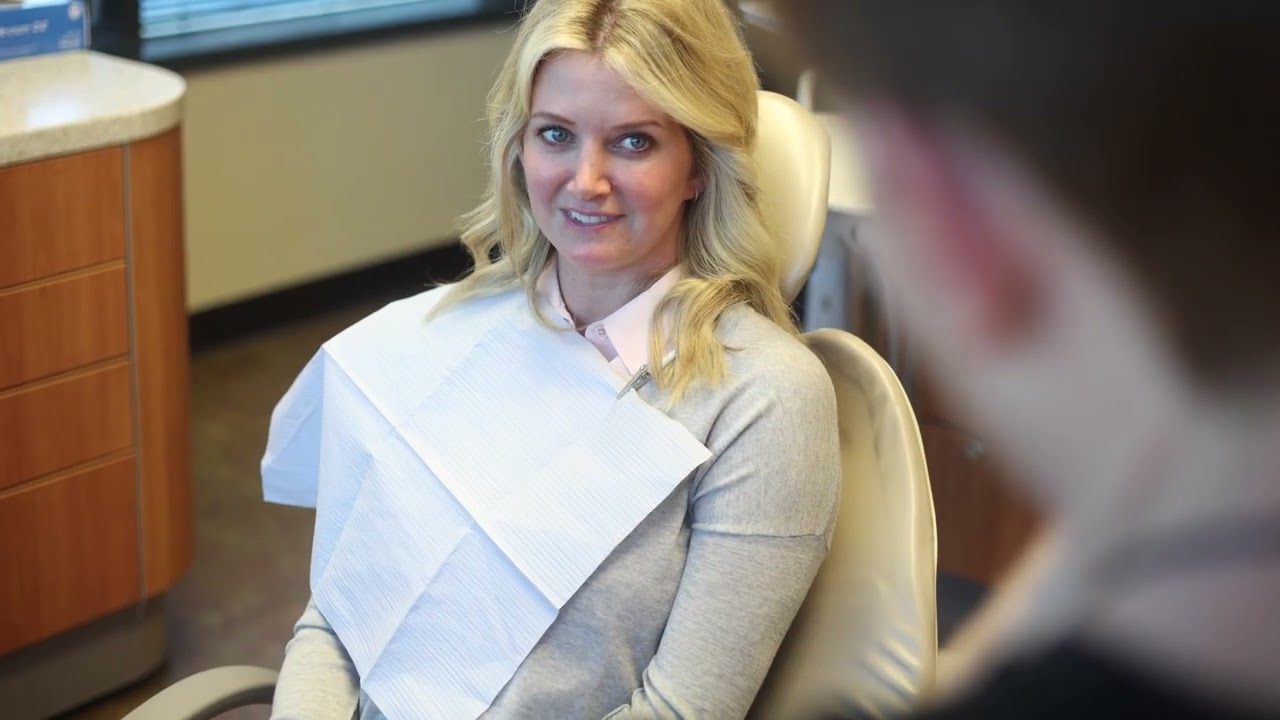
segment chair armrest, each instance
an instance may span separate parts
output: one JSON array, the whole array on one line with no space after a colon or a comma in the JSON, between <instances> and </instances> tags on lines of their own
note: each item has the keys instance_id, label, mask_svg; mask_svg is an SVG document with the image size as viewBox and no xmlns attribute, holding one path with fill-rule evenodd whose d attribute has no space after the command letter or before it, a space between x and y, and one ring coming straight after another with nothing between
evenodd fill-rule
<instances>
[{"instance_id":1,"label":"chair armrest","mask_svg":"<svg viewBox=\"0 0 1280 720\"><path fill-rule=\"evenodd\" d=\"M232 709L272 702L278 675L276 671L250 666L225 666L204 671L188 677L168 687L125 716L124 720L209 720Z\"/></svg>"}]
</instances>

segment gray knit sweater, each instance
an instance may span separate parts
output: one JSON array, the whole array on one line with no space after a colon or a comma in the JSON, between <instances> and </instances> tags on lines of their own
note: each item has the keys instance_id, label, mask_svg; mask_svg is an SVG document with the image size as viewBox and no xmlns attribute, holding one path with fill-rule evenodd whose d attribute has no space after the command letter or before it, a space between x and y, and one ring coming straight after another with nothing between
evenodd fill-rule
<instances>
[{"instance_id":1,"label":"gray knit sweater","mask_svg":"<svg viewBox=\"0 0 1280 720\"><path fill-rule=\"evenodd\" d=\"M840 472L834 391L824 367L803 345L754 311L739 306L722 317L719 332L729 351L726 380L714 387L695 387L670 413L713 453L710 459L688 476L610 555L566 605L485 714L485 718L740 718L745 715L828 549L837 504ZM315 604L309 602L288 645L271 717L289 720L372 720L385 717L361 690L353 664ZM661 397L652 382L641 390L643 400L660 407Z\"/></svg>"}]
</instances>

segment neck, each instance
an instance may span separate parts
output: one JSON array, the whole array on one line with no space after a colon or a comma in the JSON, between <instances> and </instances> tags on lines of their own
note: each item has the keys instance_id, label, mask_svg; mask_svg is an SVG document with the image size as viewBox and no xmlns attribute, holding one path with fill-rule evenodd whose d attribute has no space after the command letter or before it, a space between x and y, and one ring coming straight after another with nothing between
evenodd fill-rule
<instances>
[{"instance_id":1,"label":"neck","mask_svg":"<svg viewBox=\"0 0 1280 720\"><path fill-rule=\"evenodd\" d=\"M1110 502L1082 507L1063 524L1071 558L1060 567L1059 587L1073 586L1076 605L1070 626L1127 661L1162 675L1170 684L1208 694L1221 693L1280 710L1280 689L1275 682L1275 668L1280 667L1280 624L1274 621L1276 598L1280 596L1280 453L1280 403L1257 403L1251 408L1219 402L1202 402L1186 409L1183 423L1153 445L1159 452L1145 454L1130 478L1116 478Z\"/></svg>"},{"instance_id":2,"label":"neck","mask_svg":"<svg viewBox=\"0 0 1280 720\"><path fill-rule=\"evenodd\" d=\"M1280 597L1280 556L1273 552L1268 557L1232 558L1233 562L1168 568L1168 575L1152 574L1134 581L1130 587L1117 589L1113 596L1083 627L1084 634L1114 654L1162 676L1171 686L1192 689L1199 694L1237 698L1280 712L1280 691L1275 682L1276 667L1280 667L1280 624L1275 621L1276 598Z\"/></svg>"},{"instance_id":3,"label":"neck","mask_svg":"<svg viewBox=\"0 0 1280 720\"><path fill-rule=\"evenodd\" d=\"M674 264L665 265L656 269L644 268L628 269L623 271L597 272L585 271L557 256L557 272L561 295L576 325L580 328L606 318L646 290Z\"/></svg>"}]
</instances>

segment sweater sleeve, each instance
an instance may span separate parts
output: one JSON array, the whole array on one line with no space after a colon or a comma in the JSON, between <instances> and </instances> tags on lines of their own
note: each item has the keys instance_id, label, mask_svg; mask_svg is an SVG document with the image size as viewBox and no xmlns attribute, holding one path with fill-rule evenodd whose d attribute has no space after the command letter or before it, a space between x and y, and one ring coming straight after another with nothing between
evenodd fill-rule
<instances>
[{"instance_id":1,"label":"sweater sleeve","mask_svg":"<svg viewBox=\"0 0 1280 720\"><path fill-rule=\"evenodd\" d=\"M766 373L754 372L733 396L712 428L708 443L714 457L695 481L691 501L692 522L689 552L673 608L658 649L629 703L607 714L608 720L643 718L744 718L827 552L837 509L840 475L835 399L829 376L816 358L806 352L794 362L776 363Z\"/></svg>"},{"instance_id":2,"label":"sweater sleeve","mask_svg":"<svg viewBox=\"0 0 1280 720\"><path fill-rule=\"evenodd\" d=\"M271 715L272 720L352 720L357 710L360 693L358 676L353 663L330 626L311 598L294 628L294 635L288 644L274 697Z\"/></svg>"}]
</instances>

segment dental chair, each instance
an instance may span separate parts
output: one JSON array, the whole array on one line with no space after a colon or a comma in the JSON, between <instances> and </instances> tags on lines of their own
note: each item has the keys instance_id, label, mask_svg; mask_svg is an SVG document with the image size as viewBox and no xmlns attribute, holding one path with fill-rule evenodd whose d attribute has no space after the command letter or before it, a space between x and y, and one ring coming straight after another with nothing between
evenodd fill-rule
<instances>
[{"instance_id":1,"label":"dental chair","mask_svg":"<svg viewBox=\"0 0 1280 720\"><path fill-rule=\"evenodd\" d=\"M836 390L843 479L841 505L830 553L784 642L750 714L767 720L809 717L823 711L840 711L859 717L882 717L908 708L933 681L936 659L936 547L932 501L920 434L905 392L888 364L862 340L842 330L823 329L804 334L803 340L827 367ZM794 101L773 93L760 92L758 159L764 208L779 237L787 263L782 288L789 301L797 297L815 263L827 211L830 152L829 136L811 114ZM207 720L237 707L271 703L277 675L273 670L236 665L200 672L162 691L127 716L124 720Z\"/></svg>"}]
</instances>

